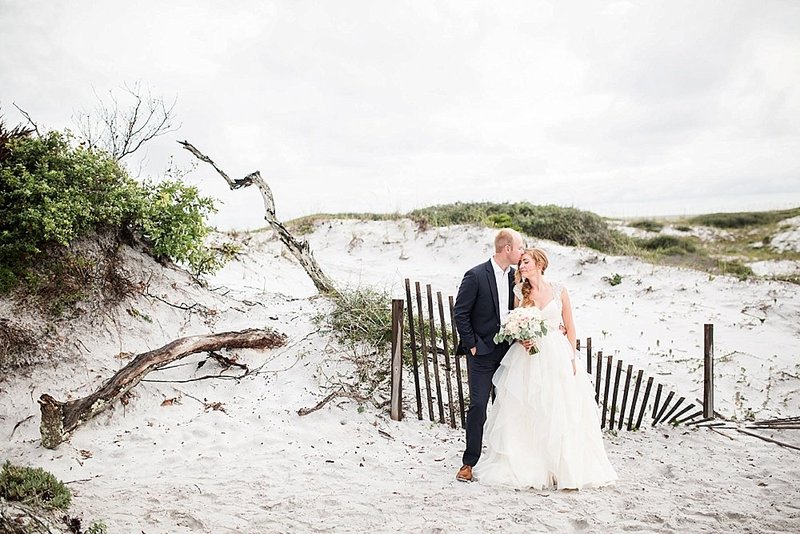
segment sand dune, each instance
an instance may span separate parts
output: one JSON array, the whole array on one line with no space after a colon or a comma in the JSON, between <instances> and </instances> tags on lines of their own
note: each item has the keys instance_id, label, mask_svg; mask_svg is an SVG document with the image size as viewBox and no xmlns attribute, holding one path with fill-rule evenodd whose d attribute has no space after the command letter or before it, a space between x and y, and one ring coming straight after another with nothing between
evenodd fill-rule
<instances>
[{"instance_id":1,"label":"sand dune","mask_svg":"<svg viewBox=\"0 0 800 534\"><path fill-rule=\"evenodd\" d=\"M50 364L0 382L0 435L4 436L2 459L47 468L75 491L75 509L91 519L103 519L113 532L482 532L487 531L800 532L800 454L735 432L663 427L606 437L607 449L621 480L615 487L574 493L506 490L454 481L463 447L463 432L414 419L394 423L380 410L344 399L302 418L296 412L323 398L329 378L351 370L337 347L310 320L329 305L269 232L247 235L241 255L201 289L179 270L168 270L127 250L129 269L151 277L149 293L123 305L114 315L89 317L60 331L61 347ZM592 251L537 241L551 256L549 276L570 288L580 338L591 334L596 347L645 369L687 394L702 395L702 324L715 323L718 412L739 421L799 414L800 287L782 282L748 281L647 264L633 258L605 256ZM184 335L268 325L289 335L289 346L272 351L236 350L239 360L261 371L240 381L210 380L181 383L146 382L137 387L131 401L95 418L55 451L44 449L38 443L38 396L45 391L62 400L88 393L125 362L118 353L141 353ZM411 221L333 221L322 223L308 236L319 262L332 278L346 285L375 284L401 297L405 276L429 284L447 294L455 294L463 271L490 256L491 229L455 227L419 231ZM211 363L197 370L197 355L168 370L150 374L150 379L183 380L205 373ZM781 438L800 445L800 430L780 433ZM601 278L620 273L623 283L612 287ZM199 305L186 311L164 302ZM204 404L216 402L221 409L207 409ZM33 414L12 433L14 425Z\"/></svg>"}]
</instances>

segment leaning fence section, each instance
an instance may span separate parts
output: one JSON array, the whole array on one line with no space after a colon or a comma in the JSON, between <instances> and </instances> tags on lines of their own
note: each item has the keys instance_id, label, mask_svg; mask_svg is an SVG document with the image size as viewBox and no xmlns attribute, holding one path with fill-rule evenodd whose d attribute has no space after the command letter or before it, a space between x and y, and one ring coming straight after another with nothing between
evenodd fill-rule
<instances>
[{"instance_id":1,"label":"leaning fence section","mask_svg":"<svg viewBox=\"0 0 800 534\"><path fill-rule=\"evenodd\" d=\"M403 370L413 378L413 400L408 398L408 409L419 419L446 424L454 428L464 427L469 401L468 372L469 358L457 350L459 343L454 317L454 299L438 291L434 293L430 284L425 285L405 279L405 300L396 300L393 304L392 403L392 416L398 419L402 416L403 397L402 380ZM644 371L600 351L594 352L591 337L582 344L578 339L577 348L593 383L602 428L606 430L638 430L642 425L673 424L693 424L713 418L713 373L708 370L713 363L713 325L705 325L705 353L704 400L690 400L661 383L656 383L652 376L645 376Z\"/></svg>"}]
</instances>

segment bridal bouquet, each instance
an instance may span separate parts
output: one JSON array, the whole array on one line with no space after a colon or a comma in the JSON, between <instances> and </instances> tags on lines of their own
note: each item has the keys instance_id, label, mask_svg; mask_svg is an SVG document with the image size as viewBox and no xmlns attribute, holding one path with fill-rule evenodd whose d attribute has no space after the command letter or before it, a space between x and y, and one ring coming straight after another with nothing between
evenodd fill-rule
<instances>
[{"instance_id":1,"label":"bridal bouquet","mask_svg":"<svg viewBox=\"0 0 800 534\"><path fill-rule=\"evenodd\" d=\"M516 340L535 340L540 338L547 334L547 327L542 317L541 311L534 306L516 308L510 312L501 326L500 330L494 337L494 342L499 343L503 341L507 341L512 342ZM535 354L539 351L535 344L530 350L530 354Z\"/></svg>"}]
</instances>

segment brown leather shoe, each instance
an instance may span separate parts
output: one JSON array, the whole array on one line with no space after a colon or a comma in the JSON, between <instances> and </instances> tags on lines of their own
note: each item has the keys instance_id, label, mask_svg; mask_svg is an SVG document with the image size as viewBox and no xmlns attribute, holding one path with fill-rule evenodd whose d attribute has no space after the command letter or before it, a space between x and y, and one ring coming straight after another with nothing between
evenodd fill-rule
<instances>
[{"instance_id":1,"label":"brown leather shoe","mask_svg":"<svg viewBox=\"0 0 800 534\"><path fill-rule=\"evenodd\" d=\"M472 470L472 466L468 465L463 465L458 472L456 476L457 480L465 482L471 482L473 479Z\"/></svg>"}]
</instances>

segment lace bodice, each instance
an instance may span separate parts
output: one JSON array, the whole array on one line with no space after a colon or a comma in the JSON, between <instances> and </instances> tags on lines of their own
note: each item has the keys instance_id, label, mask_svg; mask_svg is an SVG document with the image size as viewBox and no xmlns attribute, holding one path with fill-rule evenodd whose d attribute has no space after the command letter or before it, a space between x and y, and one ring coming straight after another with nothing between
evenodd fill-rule
<instances>
[{"instance_id":1,"label":"lace bodice","mask_svg":"<svg viewBox=\"0 0 800 534\"><path fill-rule=\"evenodd\" d=\"M564 288L561 284L554 282L547 282L551 284L553 291L553 299L542 308L538 308L541 310L544 320L553 327L557 327L561 323L562 317L562 292ZM523 297L522 292L522 284L516 284L513 289L514 294L521 302Z\"/></svg>"}]
</instances>

